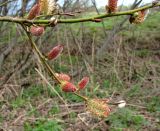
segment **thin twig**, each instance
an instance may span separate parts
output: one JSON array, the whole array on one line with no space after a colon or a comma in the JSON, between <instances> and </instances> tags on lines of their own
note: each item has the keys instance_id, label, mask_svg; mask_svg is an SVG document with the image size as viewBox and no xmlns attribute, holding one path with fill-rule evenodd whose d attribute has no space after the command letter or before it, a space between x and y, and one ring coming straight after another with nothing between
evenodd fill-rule
<instances>
[{"instance_id":1,"label":"thin twig","mask_svg":"<svg viewBox=\"0 0 160 131\"><path fill-rule=\"evenodd\" d=\"M69 106L68 105L66 102L54 88L48 81L42 73L36 68L35 69L36 71L46 83L47 85L48 83L48 85L52 90L62 101L65 105L65 106Z\"/></svg>"},{"instance_id":2,"label":"thin twig","mask_svg":"<svg viewBox=\"0 0 160 131\"><path fill-rule=\"evenodd\" d=\"M40 51L32 39L32 37L30 33L29 31L28 33L26 26L22 24L22 26L26 33L28 37L32 47L36 52L38 55L41 61L45 66L50 75L60 84L61 84L61 82L57 76L56 76L55 72L51 69L50 65L46 62L46 59Z\"/></svg>"},{"instance_id":3,"label":"thin twig","mask_svg":"<svg viewBox=\"0 0 160 131\"><path fill-rule=\"evenodd\" d=\"M0 3L0 7L4 6L9 3L14 1L16 0L9 0L11 1L7 1L3 3Z\"/></svg>"},{"instance_id":4,"label":"thin twig","mask_svg":"<svg viewBox=\"0 0 160 131\"><path fill-rule=\"evenodd\" d=\"M146 107L145 107L133 104L125 104L128 106L136 107L144 109L148 108Z\"/></svg>"},{"instance_id":5,"label":"thin twig","mask_svg":"<svg viewBox=\"0 0 160 131\"><path fill-rule=\"evenodd\" d=\"M18 121L19 123L19 119L20 120L26 116L30 114L39 109L47 103L48 103L52 100L50 99L47 100L34 109L30 111L27 113L27 112L21 115L17 118L16 118L12 124L15 125Z\"/></svg>"}]
</instances>

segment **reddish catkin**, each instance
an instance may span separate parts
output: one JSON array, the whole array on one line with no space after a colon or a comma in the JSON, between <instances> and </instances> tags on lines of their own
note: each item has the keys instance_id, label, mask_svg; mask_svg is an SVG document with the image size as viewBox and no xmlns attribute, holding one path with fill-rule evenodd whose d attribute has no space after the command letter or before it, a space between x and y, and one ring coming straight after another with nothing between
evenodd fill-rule
<instances>
[{"instance_id":1,"label":"reddish catkin","mask_svg":"<svg viewBox=\"0 0 160 131\"><path fill-rule=\"evenodd\" d=\"M60 54L63 50L63 45L58 45L56 46L49 52L47 56L48 60L56 59Z\"/></svg>"},{"instance_id":2,"label":"reddish catkin","mask_svg":"<svg viewBox=\"0 0 160 131\"><path fill-rule=\"evenodd\" d=\"M134 13L137 15L132 15L129 20L131 24L132 23L137 24L144 22L144 21L146 18L148 14L148 10L142 10L137 13Z\"/></svg>"},{"instance_id":3,"label":"reddish catkin","mask_svg":"<svg viewBox=\"0 0 160 131\"><path fill-rule=\"evenodd\" d=\"M117 11L117 8L118 0L108 0L108 13L115 12Z\"/></svg>"},{"instance_id":4,"label":"reddish catkin","mask_svg":"<svg viewBox=\"0 0 160 131\"><path fill-rule=\"evenodd\" d=\"M40 14L40 3L39 5L38 3L34 5L30 11L28 15L27 19L32 20L33 19Z\"/></svg>"},{"instance_id":5,"label":"reddish catkin","mask_svg":"<svg viewBox=\"0 0 160 131\"><path fill-rule=\"evenodd\" d=\"M85 88L89 81L89 77L84 77L78 84L78 86L80 90Z\"/></svg>"},{"instance_id":6,"label":"reddish catkin","mask_svg":"<svg viewBox=\"0 0 160 131\"><path fill-rule=\"evenodd\" d=\"M60 73L56 73L56 77L57 76L59 80L66 81L70 81L71 79L69 75L62 73L58 74Z\"/></svg>"},{"instance_id":7,"label":"reddish catkin","mask_svg":"<svg viewBox=\"0 0 160 131\"><path fill-rule=\"evenodd\" d=\"M35 36L41 36L44 32L44 27L40 26L31 26L30 29L31 34Z\"/></svg>"},{"instance_id":8,"label":"reddish catkin","mask_svg":"<svg viewBox=\"0 0 160 131\"><path fill-rule=\"evenodd\" d=\"M61 84L62 91L67 92L75 92L76 90L76 86L73 84L67 81L63 81Z\"/></svg>"},{"instance_id":9,"label":"reddish catkin","mask_svg":"<svg viewBox=\"0 0 160 131\"><path fill-rule=\"evenodd\" d=\"M99 117L107 117L109 115L111 111L108 105L106 104L108 103L103 100L97 99L89 99L86 103L86 104L88 111L89 111L93 114Z\"/></svg>"}]
</instances>

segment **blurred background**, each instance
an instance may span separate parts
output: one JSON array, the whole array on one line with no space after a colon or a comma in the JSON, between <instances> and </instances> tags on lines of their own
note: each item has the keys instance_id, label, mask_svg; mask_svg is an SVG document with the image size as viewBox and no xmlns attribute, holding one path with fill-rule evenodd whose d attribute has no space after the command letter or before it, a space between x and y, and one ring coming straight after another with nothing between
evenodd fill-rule
<instances>
[{"instance_id":1,"label":"blurred background","mask_svg":"<svg viewBox=\"0 0 160 131\"><path fill-rule=\"evenodd\" d=\"M145 130L156 131L160 130L160 34L160 8L153 8L150 12L146 20L141 24L135 25L129 23L128 16L123 16L108 18L99 23L90 22L70 24L59 24L54 27L47 27L44 34L40 37L34 37L34 39L40 49L44 54L50 51L56 44L64 44L64 50L62 54L57 60L49 62L56 72L69 74L75 84L85 76L90 76L90 82L85 90L82 91L82 94L92 98L111 98L115 101L124 99L129 105L122 109L115 108L111 114L105 119L101 120L93 118L86 112L83 101L78 97L71 94L66 94L61 92L53 81L48 75L39 61L32 51L31 46L23 30L20 25L14 23L0 22L0 111L0 130L11 130L19 131L24 130L28 131L32 130L39 131L59 131L63 130L72 131L85 131L89 130L104 131L108 130L119 131L124 131ZM108 1L90 0L62 0L57 2L59 3L63 12L80 12L73 16L59 16L64 19L67 19L87 17L105 13L105 6ZM0 0L0 16L26 17L29 11L36 1L32 0ZM119 11L132 9L153 1L145 0L134 0L125 2L121 0L119 3ZM63 98L67 104L64 104L54 92L52 92L46 83L35 71L35 67L39 69L56 90Z\"/></svg>"}]
</instances>

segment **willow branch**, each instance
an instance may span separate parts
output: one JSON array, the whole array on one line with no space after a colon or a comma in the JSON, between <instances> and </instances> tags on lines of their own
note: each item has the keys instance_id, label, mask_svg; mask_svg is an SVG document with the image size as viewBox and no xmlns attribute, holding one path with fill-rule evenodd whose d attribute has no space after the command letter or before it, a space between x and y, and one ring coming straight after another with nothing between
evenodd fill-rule
<instances>
[{"instance_id":1,"label":"willow branch","mask_svg":"<svg viewBox=\"0 0 160 131\"><path fill-rule=\"evenodd\" d=\"M55 73L47 62L46 59L40 51L37 46L32 39L32 37L30 33L29 31L28 33L26 26L22 24L22 26L26 33L30 42L32 47L36 52L38 55L38 56L43 64L44 64L47 70L52 77L60 84L61 84L61 81L57 78L59 77L56 77Z\"/></svg>"},{"instance_id":2,"label":"willow branch","mask_svg":"<svg viewBox=\"0 0 160 131\"><path fill-rule=\"evenodd\" d=\"M55 22L57 23L74 23L85 22L92 21L96 19L101 19L109 17L120 16L127 15L131 15L136 12L147 9L160 6L160 2L156 3L158 4L150 4L136 9L125 11L113 13L107 14L109 13L94 16L92 17L83 18L71 19L59 19ZM6 16L4 17L0 17L0 21L11 22L13 22L27 25L29 26L33 24L44 24L49 26L52 22L53 22L55 21L49 20L28 20L23 18L13 17Z\"/></svg>"},{"instance_id":3,"label":"willow branch","mask_svg":"<svg viewBox=\"0 0 160 131\"><path fill-rule=\"evenodd\" d=\"M42 63L46 68L48 72L52 77L53 78L59 83L57 84L61 84L61 82L57 76L56 77L55 72L51 67L46 60L45 56L43 56L43 55L39 49L38 48L34 41L33 42L32 37L30 33L30 32L27 31L27 27L26 26L22 24L22 26L26 33L31 44L32 48L33 50L34 48L34 50L38 55L38 56L40 59ZM83 96L76 92L73 92L73 94L81 98L86 101L88 100L87 97Z\"/></svg>"}]
</instances>

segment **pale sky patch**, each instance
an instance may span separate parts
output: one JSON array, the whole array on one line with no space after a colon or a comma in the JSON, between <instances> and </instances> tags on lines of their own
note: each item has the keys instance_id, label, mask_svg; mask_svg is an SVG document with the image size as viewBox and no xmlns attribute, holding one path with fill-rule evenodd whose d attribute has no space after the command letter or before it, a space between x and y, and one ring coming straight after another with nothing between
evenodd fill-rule
<instances>
[{"instance_id":1,"label":"pale sky patch","mask_svg":"<svg viewBox=\"0 0 160 131\"><path fill-rule=\"evenodd\" d=\"M121 4L126 5L130 5L135 1L133 0L118 0L118 5L123 5ZM99 7L106 5L106 3L109 1L105 0L96 0L98 8ZM143 4L152 2L154 0L143 0L142 2Z\"/></svg>"},{"instance_id":2,"label":"pale sky patch","mask_svg":"<svg viewBox=\"0 0 160 131\"><path fill-rule=\"evenodd\" d=\"M118 0L118 5L123 5L121 4L126 5L130 5L135 1L133 0ZM108 2L108 0L96 0L97 6L100 7L105 6ZM154 0L143 0L142 3L143 4L149 3L153 1ZM64 2L64 0L59 0L58 3L60 3L61 6Z\"/></svg>"}]
</instances>

